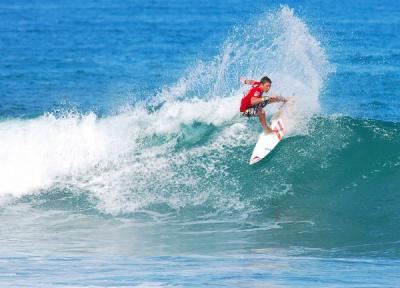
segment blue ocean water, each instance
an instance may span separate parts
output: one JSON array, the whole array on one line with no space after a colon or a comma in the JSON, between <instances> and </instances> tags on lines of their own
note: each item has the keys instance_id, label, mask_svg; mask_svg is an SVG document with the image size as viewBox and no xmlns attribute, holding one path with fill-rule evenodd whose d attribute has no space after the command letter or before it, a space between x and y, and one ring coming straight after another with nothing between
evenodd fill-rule
<instances>
[{"instance_id":1,"label":"blue ocean water","mask_svg":"<svg viewBox=\"0 0 400 288\"><path fill-rule=\"evenodd\" d=\"M396 1L352 1L348 3L329 1L141 1L70 1L66 2L18 0L0 3L0 231L0 287L206 287L400 287L400 122L400 101L398 89L400 76L400 42L397 32L400 27L400 7ZM237 115L240 99L247 89L237 81L241 75L255 79L268 74L272 80L272 91L294 99L285 119L288 136L266 159L253 167L246 164L261 128L255 119L245 120ZM269 116L276 107L266 109Z\"/></svg>"}]
</instances>

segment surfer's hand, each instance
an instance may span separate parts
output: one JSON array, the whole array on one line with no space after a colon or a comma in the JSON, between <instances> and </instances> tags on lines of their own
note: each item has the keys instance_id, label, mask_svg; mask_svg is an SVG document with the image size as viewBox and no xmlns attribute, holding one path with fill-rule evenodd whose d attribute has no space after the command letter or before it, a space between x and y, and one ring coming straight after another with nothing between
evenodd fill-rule
<instances>
[{"instance_id":1,"label":"surfer's hand","mask_svg":"<svg viewBox=\"0 0 400 288\"><path fill-rule=\"evenodd\" d=\"M279 96L275 95L271 95L273 96L270 96L268 100L269 100L269 103L275 103L281 101Z\"/></svg>"},{"instance_id":2,"label":"surfer's hand","mask_svg":"<svg viewBox=\"0 0 400 288\"><path fill-rule=\"evenodd\" d=\"M280 96L276 96L276 101L286 103L288 100L284 97Z\"/></svg>"},{"instance_id":3,"label":"surfer's hand","mask_svg":"<svg viewBox=\"0 0 400 288\"><path fill-rule=\"evenodd\" d=\"M285 103L289 100L284 97L276 95L272 95L270 98L271 102L281 102Z\"/></svg>"},{"instance_id":4,"label":"surfer's hand","mask_svg":"<svg viewBox=\"0 0 400 288\"><path fill-rule=\"evenodd\" d=\"M245 77L241 76L240 78L240 82L244 84L246 84L246 80Z\"/></svg>"},{"instance_id":5,"label":"surfer's hand","mask_svg":"<svg viewBox=\"0 0 400 288\"><path fill-rule=\"evenodd\" d=\"M277 96L277 101L285 103L286 101L287 103L287 99L286 98L281 96Z\"/></svg>"}]
</instances>

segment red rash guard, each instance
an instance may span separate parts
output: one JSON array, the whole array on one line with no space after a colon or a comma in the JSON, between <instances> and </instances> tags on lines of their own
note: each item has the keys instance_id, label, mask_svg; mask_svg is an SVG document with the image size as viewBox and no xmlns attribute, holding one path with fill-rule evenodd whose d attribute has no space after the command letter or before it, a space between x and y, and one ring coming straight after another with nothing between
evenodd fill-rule
<instances>
[{"instance_id":1,"label":"red rash guard","mask_svg":"<svg viewBox=\"0 0 400 288\"><path fill-rule=\"evenodd\" d=\"M240 112L244 112L249 108L252 106L251 103L251 98L254 97L261 98L263 93L263 90L258 86L262 83L258 82L255 82L252 87L249 91L246 96L243 97L241 101Z\"/></svg>"}]
</instances>

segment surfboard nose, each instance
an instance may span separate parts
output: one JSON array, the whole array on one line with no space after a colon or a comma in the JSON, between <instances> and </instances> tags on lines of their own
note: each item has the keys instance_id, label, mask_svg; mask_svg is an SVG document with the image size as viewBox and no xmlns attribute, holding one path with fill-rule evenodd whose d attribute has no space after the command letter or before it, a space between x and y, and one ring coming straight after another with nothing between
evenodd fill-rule
<instances>
[{"instance_id":1,"label":"surfboard nose","mask_svg":"<svg viewBox=\"0 0 400 288\"><path fill-rule=\"evenodd\" d=\"M261 158L257 156L256 156L252 158L251 158L249 162L250 165L254 164L261 160Z\"/></svg>"}]
</instances>

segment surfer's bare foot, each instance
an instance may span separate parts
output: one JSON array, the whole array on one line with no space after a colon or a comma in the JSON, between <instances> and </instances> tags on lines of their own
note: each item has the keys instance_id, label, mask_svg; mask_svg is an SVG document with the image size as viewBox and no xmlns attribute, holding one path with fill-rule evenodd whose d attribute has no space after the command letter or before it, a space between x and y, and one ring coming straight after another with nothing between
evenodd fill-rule
<instances>
[{"instance_id":1,"label":"surfer's bare foot","mask_svg":"<svg viewBox=\"0 0 400 288\"><path fill-rule=\"evenodd\" d=\"M266 128L265 130L264 128L264 133L266 134L270 134L275 132L277 130L274 130L270 128Z\"/></svg>"}]
</instances>

